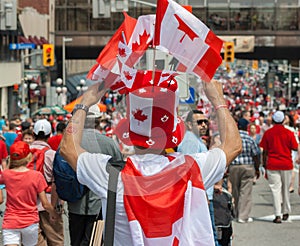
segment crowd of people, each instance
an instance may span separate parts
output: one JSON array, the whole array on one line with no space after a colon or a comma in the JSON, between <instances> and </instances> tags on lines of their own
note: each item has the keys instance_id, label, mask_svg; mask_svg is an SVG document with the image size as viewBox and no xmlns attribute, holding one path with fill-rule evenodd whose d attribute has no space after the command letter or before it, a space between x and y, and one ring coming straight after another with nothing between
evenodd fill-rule
<instances>
[{"instance_id":1,"label":"crowd of people","mask_svg":"<svg viewBox=\"0 0 300 246\"><path fill-rule=\"evenodd\" d=\"M35 119L22 120L17 116L12 119L1 118L0 152L2 163L0 202L6 202L2 228L4 245L18 245L21 239L23 245L64 245L63 207L67 207L71 245L88 245L92 231L92 226L101 209L106 207L108 175L104 168L110 158L127 160L119 178L116 208L115 245L134 245L136 240L151 245L154 241L167 245L180 241L185 245L196 245L195 242L200 241L205 245L229 245L232 238L232 226L229 233L223 232L223 237L217 234L218 228L215 222L221 219L213 211L220 208L213 202L217 196L223 193L229 194L233 205L231 215L239 223L243 224L252 222L251 214L252 187L261 176L267 179L273 196L274 216L273 222L277 224L288 220L292 211L288 195L294 191L295 171L300 161L299 136L299 120L300 110L284 111L273 109L263 112L256 109L255 105L237 104L239 110L230 107L230 102L224 97L221 83L214 80L204 85L204 92L214 109L210 115L200 110L192 110L186 114L184 121L175 115L177 108L176 97L171 89L151 87L153 95L144 88L146 95L154 101L159 99L167 101L157 103L163 110L152 107L152 115L145 115L151 106L144 102L145 98L127 105L127 113L136 113L133 118L123 118L120 112L102 113L94 104L102 97L105 89L100 90L94 85L85 93L79 107L75 107L72 117L45 116ZM59 148L62 155L77 173L79 181L88 187L88 191L79 201L65 203L57 196L53 168L53 160ZM43 173L34 171L28 166L36 149L43 150ZM148 118L152 120L150 124L136 131ZM199 199L201 206L194 206L193 199ZM3 199L2 189L6 190L6 200ZM139 203L143 204L143 211L139 211ZM140 91L137 91L133 96L138 98ZM170 117L171 123L163 125ZM162 199L155 199L158 194ZM139 185L145 188L139 190Z\"/></svg>"}]
</instances>

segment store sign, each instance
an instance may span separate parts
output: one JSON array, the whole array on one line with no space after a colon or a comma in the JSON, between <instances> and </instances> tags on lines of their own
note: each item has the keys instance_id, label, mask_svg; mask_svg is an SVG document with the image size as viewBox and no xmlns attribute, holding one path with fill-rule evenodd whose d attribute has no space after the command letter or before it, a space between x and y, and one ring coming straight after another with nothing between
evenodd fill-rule
<instances>
[{"instance_id":1,"label":"store sign","mask_svg":"<svg viewBox=\"0 0 300 246\"><path fill-rule=\"evenodd\" d=\"M235 53L243 53L254 52L255 40L255 36L217 36L220 38L225 42L234 42L234 47ZM221 51L224 52L224 49Z\"/></svg>"}]
</instances>

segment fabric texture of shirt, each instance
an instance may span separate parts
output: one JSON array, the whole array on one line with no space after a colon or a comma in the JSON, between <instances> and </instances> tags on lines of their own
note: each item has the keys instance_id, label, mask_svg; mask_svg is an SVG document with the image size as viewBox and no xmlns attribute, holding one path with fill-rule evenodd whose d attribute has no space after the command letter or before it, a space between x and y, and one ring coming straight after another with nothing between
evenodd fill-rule
<instances>
[{"instance_id":1,"label":"fabric texture of shirt","mask_svg":"<svg viewBox=\"0 0 300 246\"><path fill-rule=\"evenodd\" d=\"M23 172L18 172L12 169L8 169L3 171L2 176L0 182L5 184L7 193L6 209L4 215L2 227L4 229L14 229L23 228L28 226L34 223L38 223L39 219L37 205L37 198L38 194L45 190L47 186L46 182L44 178L40 172L32 170L30 170Z\"/></svg>"},{"instance_id":2,"label":"fabric texture of shirt","mask_svg":"<svg viewBox=\"0 0 300 246\"><path fill-rule=\"evenodd\" d=\"M0 140L0 158L1 158L0 160L6 159L8 156L8 154L5 142L2 140Z\"/></svg>"},{"instance_id":3,"label":"fabric texture of shirt","mask_svg":"<svg viewBox=\"0 0 300 246\"><path fill-rule=\"evenodd\" d=\"M247 131L239 130L240 135L242 142L242 153L238 155L235 159L231 164L232 165L253 165L255 164L253 158L254 156L258 156L260 153L259 147L258 146L254 140L254 139L250 137Z\"/></svg>"},{"instance_id":4,"label":"fabric texture of shirt","mask_svg":"<svg viewBox=\"0 0 300 246\"><path fill-rule=\"evenodd\" d=\"M182 141L178 146L177 151L186 154L192 154L196 153L205 152L207 151L207 147L206 146L199 137L198 137L191 131L186 131L186 132Z\"/></svg>"},{"instance_id":5,"label":"fabric texture of shirt","mask_svg":"<svg viewBox=\"0 0 300 246\"><path fill-rule=\"evenodd\" d=\"M267 151L267 158L266 169L273 170L289 170L293 169L293 165L291 152L294 148L295 151L298 147L298 144L295 137L293 132L287 129L281 124L275 124L274 126L265 132L262 139L260 143L260 147Z\"/></svg>"},{"instance_id":6,"label":"fabric texture of shirt","mask_svg":"<svg viewBox=\"0 0 300 246\"><path fill-rule=\"evenodd\" d=\"M48 143L52 149L56 151L58 148L62 139L63 134L57 134L59 135L55 135L51 137L48 139Z\"/></svg>"},{"instance_id":7,"label":"fabric texture of shirt","mask_svg":"<svg viewBox=\"0 0 300 246\"><path fill-rule=\"evenodd\" d=\"M8 147L9 148L14 142L18 135L16 134L18 133L12 132L6 132L2 135L6 138L5 142Z\"/></svg>"},{"instance_id":8,"label":"fabric texture of shirt","mask_svg":"<svg viewBox=\"0 0 300 246\"><path fill-rule=\"evenodd\" d=\"M79 155L77 165L77 175L80 182L86 185L101 198L104 218L106 214L108 178L109 176L106 170L106 164L111 157L112 156L85 152ZM205 187L209 187L221 179L222 179L226 166L226 157L224 152L218 148L202 153L200 153L189 155L195 159L200 168L203 182ZM124 206L124 187L122 179L119 177L117 187L116 210L115 237L114 244L115 246L124 245L125 241L127 245L135 245L133 239L135 238L130 229L128 220ZM151 154L144 155L137 155L129 156L136 169L143 175L149 176L157 174L164 170L170 168L170 161L166 156ZM184 155L180 153L175 153L176 158L182 158ZM207 224L200 224L198 228L207 227ZM207 202L202 205L208 207Z\"/></svg>"}]
</instances>

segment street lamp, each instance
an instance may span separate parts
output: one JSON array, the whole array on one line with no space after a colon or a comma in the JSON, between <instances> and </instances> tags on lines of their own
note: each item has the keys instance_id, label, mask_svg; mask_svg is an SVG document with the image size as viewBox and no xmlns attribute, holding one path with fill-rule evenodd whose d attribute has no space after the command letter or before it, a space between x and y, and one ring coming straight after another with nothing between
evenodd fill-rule
<instances>
[{"instance_id":1,"label":"street lamp","mask_svg":"<svg viewBox=\"0 0 300 246\"><path fill-rule=\"evenodd\" d=\"M56 86L57 100L57 104L60 106L64 106L66 104L66 100L67 86L66 88L63 84L63 80L61 78L57 78L56 80L57 88ZM61 99L59 101L59 99L61 95Z\"/></svg>"},{"instance_id":2,"label":"street lamp","mask_svg":"<svg viewBox=\"0 0 300 246\"><path fill-rule=\"evenodd\" d=\"M66 85L66 68L65 59L66 55L65 48L65 43L67 42L71 42L74 40L71 38L67 38L63 36L62 39L62 63L63 77L62 84L65 85Z\"/></svg>"},{"instance_id":3,"label":"street lamp","mask_svg":"<svg viewBox=\"0 0 300 246\"><path fill-rule=\"evenodd\" d=\"M79 85L76 86L76 90L80 93L82 93L88 89L88 87L86 85L86 81L84 79L80 79L80 81Z\"/></svg>"},{"instance_id":4,"label":"street lamp","mask_svg":"<svg viewBox=\"0 0 300 246\"><path fill-rule=\"evenodd\" d=\"M23 79L24 87L25 88L27 89L27 97L28 107L27 105L28 111L28 116L31 117L31 91L34 91L34 95L36 95L39 93L36 90L38 86L38 84L33 80L32 76L28 76Z\"/></svg>"}]
</instances>

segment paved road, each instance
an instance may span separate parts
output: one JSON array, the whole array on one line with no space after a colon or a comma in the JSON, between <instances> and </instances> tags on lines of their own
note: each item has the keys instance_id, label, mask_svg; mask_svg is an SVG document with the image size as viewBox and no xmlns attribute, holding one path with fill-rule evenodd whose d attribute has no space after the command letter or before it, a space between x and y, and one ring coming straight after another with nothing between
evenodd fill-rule
<instances>
[{"instance_id":1,"label":"paved road","mask_svg":"<svg viewBox=\"0 0 300 246\"><path fill-rule=\"evenodd\" d=\"M272 202L272 196L267 182L264 178L260 178L253 189L253 206L251 214L254 220L252 223L244 224L233 222L233 229L234 231L233 246L251 246L255 245L272 246L296 246L300 245L300 197L297 192L298 179L296 179L295 186L295 192L291 194L290 198L292 207L291 222L285 222L281 224L274 224L272 221L274 218Z\"/></svg>"},{"instance_id":2,"label":"paved road","mask_svg":"<svg viewBox=\"0 0 300 246\"><path fill-rule=\"evenodd\" d=\"M291 200L292 212L291 217L292 221L279 224L272 223L273 218L274 219L272 203L272 196L267 182L264 178L260 178L257 182L253 189L253 206L251 214L254 220L252 223L244 224L233 222L233 239L232 246L251 246L255 245L260 246L298 246L300 243L300 196L297 194L296 189L298 182L298 178L296 178L295 187L295 192L291 194ZM66 230L65 231L66 238L65 243L66 246L70 246L68 234L67 218L64 214L65 226ZM3 246L2 241L2 235L0 232L0 246ZM0 206L2 212L4 209L4 205ZM2 221L2 216L0 219L0 224Z\"/></svg>"}]
</instances>

